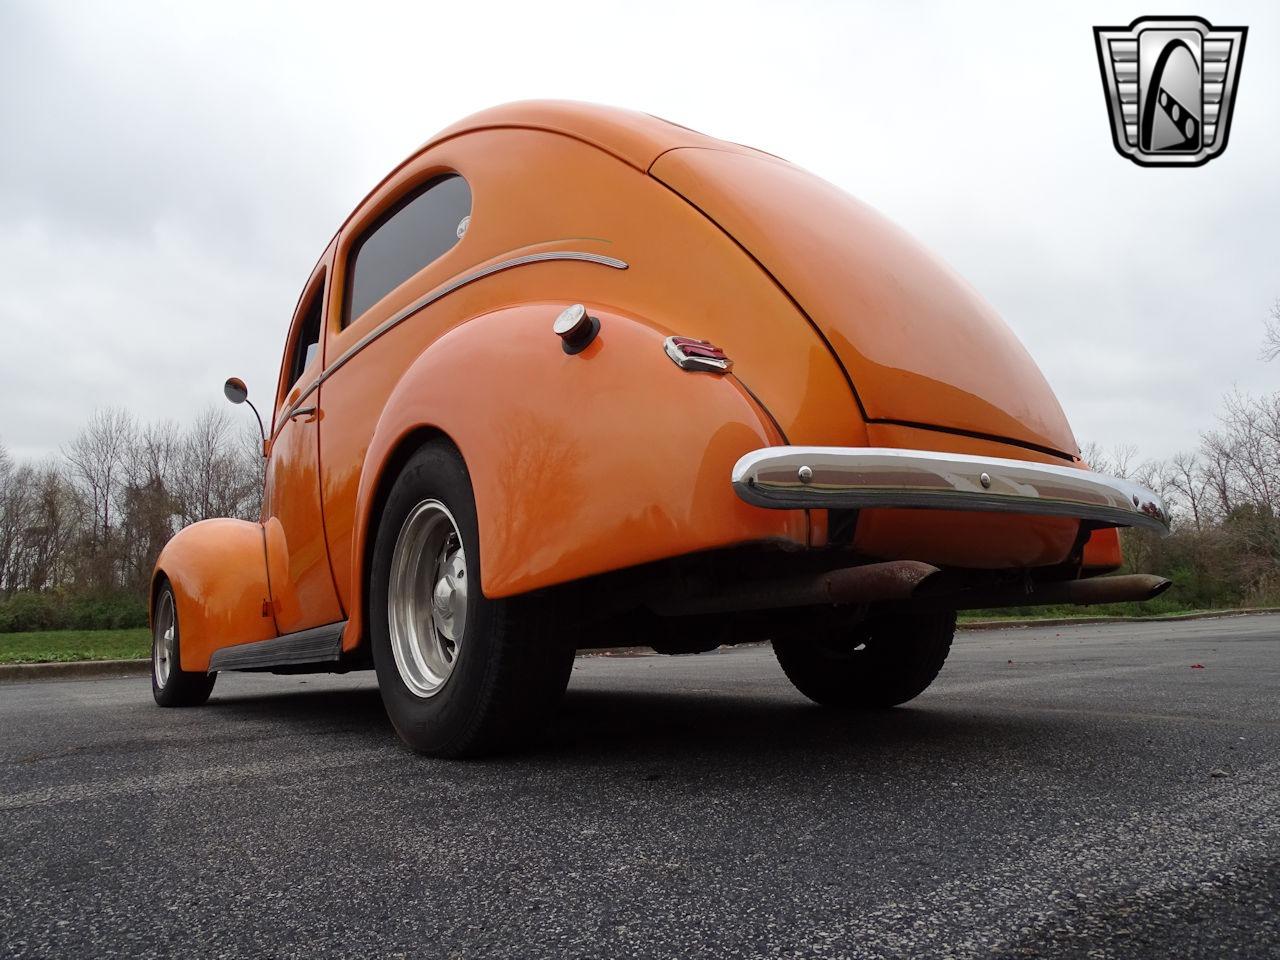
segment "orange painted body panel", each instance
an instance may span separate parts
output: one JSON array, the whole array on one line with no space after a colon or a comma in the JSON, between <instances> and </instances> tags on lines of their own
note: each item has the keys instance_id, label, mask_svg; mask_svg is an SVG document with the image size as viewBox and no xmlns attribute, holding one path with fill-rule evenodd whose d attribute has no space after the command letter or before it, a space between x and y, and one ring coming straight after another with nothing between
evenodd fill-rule
<instances>
[{"instance_id":1,"label":"orange painted body panel","mask_svg":"<svg viewBox=\"0 0 1280 960\"><path fill-rule=\"evenodd\" d=\"M838 188L793 165L773 158L714 150L682 148L665 153L653 164L652 173L699 207L747 247L788 290L823 331L852 378L869 419L917 423L986 434L1076 454L1075 441L1058 401L1027 351L989 305L971 287L894 224Z\"/></svg>"},{"instance_id":2,"label":"orange painted body panel","mask_svg":"<svg viewBox=\"0 0 1280 960\"><path fill-rule=\"evenodd\" d=\"M180 630L181 667L189 671L205 671L214 650L233 644L268 639L278 635L270 614L263 615L264 606L270 597L261 524L235 519L220 518L202 521L182 529L164 546L156 565L173 585Z\"/></svg>"},{"instance_id":3,"label":"orange painted body panel","mask_svg":"<svg viewBox=\"0 0 1280 960\"><path fill-rule=\"evenodd\" d=\"M533 129L485 130L450 140L403 167L374 193L339 237L330 313L336 319L342 299L342 263L353 239L410 188L452 168L467 177L474 197L469 229L457 245L343 330L331 321L325 355L331 363L403 306L477 268L519 255L556 250L587 251L626 261L625 271L576 261L539 263L493 275L449 294L370 343L324 383L322 405L323 488L330 547L342 602L349 615L355 610L353 584L360 571L353 545L358 529L356 506L362 465L385 403L406 369L444 333L474 317L512 303L537 300L599 304L644 321L660 333L708 338L726 349L735 362L734 374L764 404L789 442L855 446L867 442L857 406L837 363L785 294L729 238L671 191L613 156L571 138ZM496 411L514 414L534 400L520 383L491 375L488 356L504 348L500 331L471 358L465 403L481 395ZM667 376L631 396L631 415L641 417L652 393L681 372L664 356L660 340L653 349ZM542 315L544 345L560 349L550 328L558 310L547 304ZM529 190L529 182L573 183L572 190ZM494 466L463 448L475 476ZM622 455L604 437L595 455L607 459ZM424 405L418 414L425 423L447 414ZM632 551L619 545L617 558L601 567L611 569ZM565 404L559 416L570 421L577 413ZM463 397L439 401L456 407ZM724 496L733 498L725 473ZM509 565L495 557L493 567Z\"/></svg>"},{"instance_id":4,"label":"orange painted body panel","mask_svg":"<svg viewBox=\"0 0 1280 960\"><path fill-rule=\"evenodd\" d=\"M1083 568L1090 576L1114 571L1122 566L1123 558L1119 533L1116 528L1105 528L1092 531L1090 538L1085 545L1083 556Z\"/></svg>"},{"instance_id":5,"label":"orange painted body panel","mask_svg":"<svg viewBox=\"0 0 1280 960\"><path fill-rule=\"evenodd\" d=\"M320 509L320 483L317 428L319 419L311 414L283 424L273 441L264 499L264 520L275 616L280 632L287 633L343 619L330 568Z\"/></svg>"},{"instance_id":6,"label":"orange painted body panel","mask_svg":"<svg viewBox=\"0 0 1280 960\"><path fill-rule=\"evenodd\" d=\"M264 492L263 515L275 622L280 633L290 633L344 619L330 566L321 506L319 417L316 412L285 419L282 414L296 405L305 390L320 374L324 365L323 339L315 355L292 385L284 382L305 307L314 295L324 296L326 275L332 262L332 246L325 254L300 298L282 364ZM306 402L319 408L323 388L317 389Z\"/></svg>"},{"instance_id":7,"label":"orange painted body panel","mask_svg":"<svg viewBox=\"0 0 1280 960\"><path fill-rule=\"evenodd\" d=\"M376 521L373 510L381 466L406 437L425 426L444 432L463 453L474 489L479 523L481 584L486 597L507 596L609 570L734 543L779 540L803 544L808 534L804 511L762 511L724 493L725 478L740 455L780 440L756 404L734 378L682 372L664 356L660 331L607 309L592 307L602 332L582 354L566 356L546 325L566 303L531 303L504 309L459 326L416 361L388 399L367 454L359 486L355 552L360 557ZM474 391L476 355L484 355L484 376L502 390ZM523 398L517 409L509 404L512 393Z\"/></svg>"}]
</instances>

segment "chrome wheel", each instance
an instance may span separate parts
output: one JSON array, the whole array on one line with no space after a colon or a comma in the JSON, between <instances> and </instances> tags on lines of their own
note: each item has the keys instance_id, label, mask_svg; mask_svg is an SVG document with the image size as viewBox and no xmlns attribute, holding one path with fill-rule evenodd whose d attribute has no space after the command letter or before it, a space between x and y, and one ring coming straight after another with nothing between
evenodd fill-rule
<instances>
[{"instance_id":1,"label":"chrome wheel","mask_svg":"<svg viewBox=\"0 0 1280 960\"><path fill-rule=\"evenodd\" d=\"M176 646L176 617L172 593L167 590L163 594L155 615L153 650L153 665L155 681L158 687L164 688L168 680L173 662L177 655Z\"/></svg>"},{"instance_id":2,"label":"chrome wheel","mask_svg":"<svg viewBox=\"0 0 1280 960\"><path fill-rule=\"evenodd\" d=\"M413 695L424 698L434 695L448 679L456 663L465 634L467 614L468 576L465 554L457 525L450 511L439 500L426 500L414 507L402 525L392 553L387 601L390 644L400 677Z\"/></svg>"}]
</instances>

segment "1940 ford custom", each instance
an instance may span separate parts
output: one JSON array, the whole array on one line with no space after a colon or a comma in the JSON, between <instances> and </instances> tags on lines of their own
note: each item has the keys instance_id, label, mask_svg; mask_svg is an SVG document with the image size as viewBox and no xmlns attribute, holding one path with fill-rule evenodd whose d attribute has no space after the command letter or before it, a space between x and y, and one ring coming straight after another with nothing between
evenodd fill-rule
<instances>
[{"instance_id":1,"label":"1940 ford custom","mask_svg":"<svg viewBox=\"0 0 1280 960\"><path fill-rule=\"evenodd\" d=\"M958 608L1148 599L1169 585L1156 577L1102 576L1121 565L1117 526L1167 530L1166 508L1150 490L1088 470L1054 394L1018 340L973 290L884 218L828 183L778 158L636 113L574 103L532 102L493 108L447 129L391 172L343 223L304 286L290 328L264 446L266 481L261 521L213 519L182 529L159 555L152 586L154 699L164 707L204 703L220 670L337 671L373 666L391 722L415 750L458 757L507 747L536 727L565 689L575 649L644 644L666 653L700 652L738 641L771 640L785 674L813 701L840 708L885 708L913 698L932 682L949 651ZM243 382L229 380L228 398L246 400Z\"/></svg>"}]
</instances>

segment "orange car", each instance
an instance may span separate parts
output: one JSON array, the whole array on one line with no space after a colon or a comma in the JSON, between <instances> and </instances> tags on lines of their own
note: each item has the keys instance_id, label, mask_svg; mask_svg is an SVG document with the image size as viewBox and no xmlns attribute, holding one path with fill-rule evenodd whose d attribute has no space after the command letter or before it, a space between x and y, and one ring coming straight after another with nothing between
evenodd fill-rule
<instances>
[{"instance_id":1,"label":"orange car","mask_svg":"<svg viewBox=\"0 0 1280 960\"><path fill-rule=\"evenodd\" d=\"M181 530L158 557L152 589L155 700L165 707L203 703L219 670L338 671L373 666L393 725L415 750L453 757L502 748L529 732L563 694L575 649L641 643L674 654L769 638L788 677L815 702L846 708L886 707L919 695L941 669L960 608L1148 599L1168 585L1155 577L1101 577L1121 564L1116 526L1168 529L1165 507L1148 489L1088 471L1056 398L1021 343L973 290L883 217L828 183L778 158L637 113L575 103L525 102L484 111L444 131L388 174L343 223L305 284L290 328L264 446L266 482L261 521L211 519ZM244 383L231 379L227 397L244 401Z\"/></svg>"}]
</instances>

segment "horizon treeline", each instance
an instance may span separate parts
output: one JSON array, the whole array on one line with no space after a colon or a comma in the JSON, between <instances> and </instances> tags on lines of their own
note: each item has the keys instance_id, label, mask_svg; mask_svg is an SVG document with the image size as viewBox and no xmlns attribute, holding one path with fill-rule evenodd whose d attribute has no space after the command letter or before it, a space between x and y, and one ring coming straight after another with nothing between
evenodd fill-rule
<instances>
[{"instance_id":1,"label":"horizon treeline","mask_svg":"<svg viewBox=\"0 0 1280 960\"><path fill-rule=\"evenodd\" d=\"M0 632L41 629L144 626L149 579L161 547L181 527L211 517L259 518L264 466L255 425L235 422L227 410L210 407L184 427L166 419L147 423L118 408L98 409L60 453L36 462L15 462L0 438ZM1223 398L1216 428L1203 434L1194 448L1164 460L1140 460L1134 446L1106 450L1086 443L1082 457L1095 470L1136 480L1162 495L1171 509L1173 533L1165 539L1142 531L1122 531L1127 570L1171 577L1177 586L1161 599L1180 608L1280 604L1280 393L1258 396L1234 392Z\"/></svg>"},{"instance_id":2,"label":"horizon treeline","mask_svg":"<svg viewBox=\"0 0 1280 960\"><path fill-rule=\"evenodd\" d=\"M1172 516L1172 533L1164 539L1146 531L1122 530L1126 571L1152 573L1172 579L1176 586L1165 595L1168 603L1185 609L1280 605L1280 390L1260 397L1234 391L1224 396L1217 416L1218 426L1202 434L1196 447L1165 459L1139 460L1136 446L1124 446L1105 451L1090 443L1082 451L1083 459L1099 472L1126 477L1152 489L1164 498Z\"/></svg>"},{"instance_id":3,"label":"horizon treeline","mask_svg":"<svg viewBox=\"0 0 1280 960\"><path fill-rule=\"evenodd\" d=\"M41 629L145 626L148 586L154 563L165 542L181 527L211 517L259 518L264 467L256 426L233 421L228 411L210 407L184 427L168 420L143 423L121 408L96 409L76 436L56 454L36 462L15 462L0 439L0 631Z\"/></svg>"}]
</instances>

